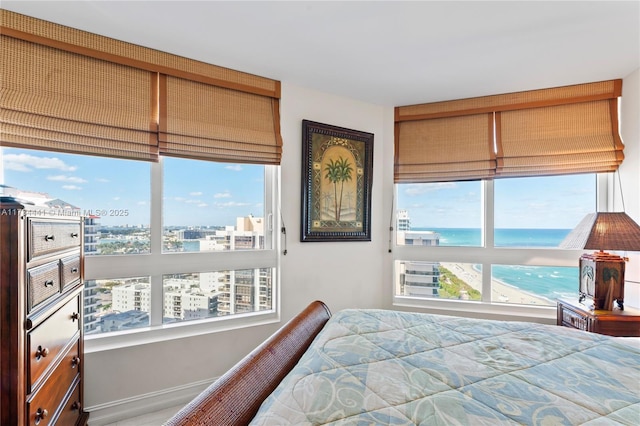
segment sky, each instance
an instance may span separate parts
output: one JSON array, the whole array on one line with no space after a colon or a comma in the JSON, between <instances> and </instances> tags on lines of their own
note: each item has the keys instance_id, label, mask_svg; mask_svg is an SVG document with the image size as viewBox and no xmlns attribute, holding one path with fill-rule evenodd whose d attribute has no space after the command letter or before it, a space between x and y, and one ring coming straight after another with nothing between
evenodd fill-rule
<instances>
[{"instance_id":1,"label":"sky","mask_svg":"<svg viewBox=\"0 0 640 426\"><path fill-rule=\"evenodd\" d=\"M9 148L1 148L0 183L25 191L47 193L53 198L61 199L80 208L83 215L92 214L101 216L100 224L107 225L150 226L150 200L151 162L124 160L50 152ZM217 163L163 157L164 195L164 226L216 226L235 225L236 218L252 214L257 217L264 217L264 166Z\"/></svg>"},{"instance_id":2,"label":"sky","mask_svg":"<svg viewBox=\"0 0 640 426\"><path fill-rule=\"evenodd\" d=\"M147 162L9 148L1 148L0 183L23 190L48 193L52 198L59 198L80 208L85 216L90 213L101 216L100 223L106 225L148 226L150 221L150 182L151 164ZM264 166L216 163L163 157L164 189L164 226L216 226L235 225L236 218L251 214L257 217L264 217ZM495 228L573 228L587 213L595 212L595 175L570 175L559 177L495 179ZM398 186L396 208L408 210L413 228L481 228L481 183L476 181L429 184L404 184Z\"/></svg>"},{"instance_id":3,"label":"sky","mask_svg":"<svg viewBox=\"0 0 640 426\"><path fill-rule=\"evenodd\" d=\"M572 229L589 213L596 212L596 179L594 174L547 177L500 179L494 179L495 197L495 228L521 228ZM479 181L424 184L404 184L397 187L397 209L408 210L412 228L481 228L482 186Z\"/></svg>"}]
</instances>

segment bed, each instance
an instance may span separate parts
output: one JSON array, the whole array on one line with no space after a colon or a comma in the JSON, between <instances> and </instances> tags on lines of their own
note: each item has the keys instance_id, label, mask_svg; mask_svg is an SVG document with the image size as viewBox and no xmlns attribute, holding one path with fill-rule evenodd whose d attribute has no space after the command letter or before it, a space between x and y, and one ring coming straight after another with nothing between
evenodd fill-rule
<instances>
[{"instance_id":1,"label":"bed","mask_svg":"<svg viewBox=\"0 0 640 426\"><path fill-rule=\"evenodd\" d=\"M372 425L451 425L516 424L559 425L640 424L640 345L637 340L613 337L557 326L372 309L346 309L332 315L322 302L315 301L168 421L167 425Z\"/></svg>"}]
</instances>

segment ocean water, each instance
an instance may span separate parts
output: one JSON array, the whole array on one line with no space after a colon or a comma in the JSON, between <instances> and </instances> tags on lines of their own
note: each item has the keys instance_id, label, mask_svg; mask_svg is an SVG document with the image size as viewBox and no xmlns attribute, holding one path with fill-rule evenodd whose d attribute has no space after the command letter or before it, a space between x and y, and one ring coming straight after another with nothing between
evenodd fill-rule
<instances>
[{"instance_id":1,"label":"ocean water","mask_svg":"<svg viewBox=\"0 0 640 426\"><path fill-rule=\"evenodd\" d=\"M496 229L494 236L494 242L496 247L557 247L560 243L569 233L572 229ZM440 239L439 244L442 246L480 246L481 242L481 230L476 228L411 228L416 231L425 230L433 231L440 234Z\"/></svg>"},{"instance_id":2,"label":"ocean water","mask_svg":"<svg viewBox=\"0 0 640 426\"><path fill-rule=\"evenodd\" d=\"M552 301L560 297L577 295L578 289L578 259L576 259L576 267L496 265L492 266L492 275L496 279L525 291L548 298ZM557 247L571 230L567 229L497 229L494 236L495 246L500 247L527 247L534 248ZM464 228L413 228L413 230L427 230L440 233L440 246L480 246L481 240L481 234L480 229Z\"/></svg>"},{"instance_id":3,"label":"ocean water","mask_svg":"<svg viewBox=\"0 0 640 426\"><path fill-rule=\"evenodd\" d=\"M578 283L579 273L576 259L576 267L557 267L535 266L492 265L492 274L494 278L512 286L517 287L525 291L545 297L553 301L559 297L577 296L579 285Z\"/></svg>"}]
</instances>

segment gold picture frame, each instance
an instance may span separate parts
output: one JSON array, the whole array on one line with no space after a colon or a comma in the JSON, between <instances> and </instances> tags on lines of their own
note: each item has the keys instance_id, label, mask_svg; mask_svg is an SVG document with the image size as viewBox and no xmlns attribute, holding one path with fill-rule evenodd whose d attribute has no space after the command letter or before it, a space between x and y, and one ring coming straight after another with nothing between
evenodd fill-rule
<instances>
[{"instance_id":1,"label":"gold picture frame","mask_svg":"<svg viewBox=\"0 0 640 426\"><path fill-rule=\"evenodd\" d=\"M374 134L319 123L303 119L302 124L303 158L302 163L302 215L301 242L326 241L371 241L371 198Z\"/></svg>"}]
</instances>

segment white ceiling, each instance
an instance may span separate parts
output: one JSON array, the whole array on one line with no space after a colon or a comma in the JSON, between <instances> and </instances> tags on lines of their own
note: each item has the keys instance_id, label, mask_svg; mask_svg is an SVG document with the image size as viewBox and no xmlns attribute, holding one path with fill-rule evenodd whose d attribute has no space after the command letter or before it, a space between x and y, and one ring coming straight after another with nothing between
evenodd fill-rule
<instances>
[{"instance_id":1,"label":"white ceiling","mask_svg":"<svg viewBox=\"0 0 640 426\"><path fill-rule=\"evenodd\" d=\"M322 91L381 105L396 106L597 81L624 77L640 67L640 1L530 1L410 1L275 2L271 1L16 1L2 0L2 8L160 50Z\"/></svg>"}]
</instances>

